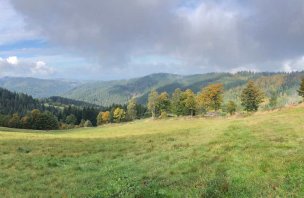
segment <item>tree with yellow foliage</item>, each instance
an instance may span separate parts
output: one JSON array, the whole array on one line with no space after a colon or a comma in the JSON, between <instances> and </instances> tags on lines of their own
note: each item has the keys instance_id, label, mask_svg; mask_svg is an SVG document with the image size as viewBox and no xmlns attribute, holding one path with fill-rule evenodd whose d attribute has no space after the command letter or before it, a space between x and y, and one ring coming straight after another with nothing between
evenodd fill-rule
<instances>
[{"instance_id":1,"label":"tree with yellow foliage","mask_svg":"<svg viewBox=\"0 0 304 198\"><path fill-rule=\"evenodd\" d=\"M97 117L97 124L98 126L104 124L108 123L110 120L110 112L108 111L104 112L100 112Z\"/></svg>"},{"instance_id":2,"label":"tree with yellow foliage","mask_svg":"<svg viewBox=\"0 0 304 198\"><path fill-rule=\"evenodd\" d=\"M115 121L115 122L119 123L125 119L126 114L125 110L118 107L114 110L113 117Z\"/></svg>"},{"instance_id":3,"label":"tree with yellow foliage","mask_svg":"<svg viewBox=\"0 0 304 198\"><path fill-rule=\"evenodd\" d=\"M214 84L208 85L208 86L203 88L201 92L198 94L197 101L199 106L204 108L207 110L212 110L216 111L219 110L223 101L223 95L224 91L223 88L223 84L222 84L218 83L220 84Z\"/></svg>"}]
</instances>

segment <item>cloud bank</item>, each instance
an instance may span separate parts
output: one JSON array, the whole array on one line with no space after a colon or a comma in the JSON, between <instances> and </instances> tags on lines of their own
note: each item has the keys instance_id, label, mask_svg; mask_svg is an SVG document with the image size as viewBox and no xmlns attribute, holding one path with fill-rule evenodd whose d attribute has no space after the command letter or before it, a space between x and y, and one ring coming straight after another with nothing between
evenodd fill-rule
<instances>
[{"instance_id":1,"label":"cloud bank","mask_svg":"<svg viewBox=\"0 0 304 198\"><path fill-rule=\"evenodd\" d=\"M249 0L245 1L235 0L220 0L216 1L208 0L185 1L179 0L129 0L125 1L117 0L106 1L94 0L85 1L81 0L50 1L46 0L37 1L33 0L11 0L14 7L23 17L28 26L47 38L52 43L80 56L85 57L90 61L94 62L94 70L104 71L109 73L125 71L142 72L157 71L194 73L199 72L222 71L234 71L240 68L261 71L300 70L304 68L301 61L304 54L304 0Z\"/></svg>"},{"instance_id":2,"label":"cloud bank","mask_svg":"<svg viewBox=\"0 0 304 198\"><path fill-rule=\"evenodd\" d=\"M0 57L0 76L25 76L42 77L40 76L49 77L47 76L55 73L55 69L46 65L46 63L42 61L32 62L34 61L24 60L19 60L16 56L12 56L5 59Z\"/></svg>"}]
</instances>

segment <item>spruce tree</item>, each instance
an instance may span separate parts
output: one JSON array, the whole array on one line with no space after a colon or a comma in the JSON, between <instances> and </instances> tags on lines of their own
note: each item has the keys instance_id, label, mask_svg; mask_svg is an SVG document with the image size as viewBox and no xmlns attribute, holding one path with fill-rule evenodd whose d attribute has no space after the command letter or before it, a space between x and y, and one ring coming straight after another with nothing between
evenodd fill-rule
<instances>
[{"instance_id":1,"label":"spruce tree","mask_svg":"<svg viewBox=\"0 0 304 198\"><path fill-rule=\"evenodd\" d=\"M248 83L246 87L242 92L241 97L241 103L244 108L244 110L250 112L254 112L258 110L260 103L262 103L264 98L264 95L262 91L255 85L253 81L248 81Z\"/></svg>"},{"instance_id":2,"label":"spruce tree","mask_svg":"<svg viewBox=\"0 0 304 198\"><path fill-rule=\"evenodd\" d=\"M304 100L304 78L302 78L299 90L296 91L298 91L298 95L302 97L303 97Z\"/></svg>"}]
</instances>

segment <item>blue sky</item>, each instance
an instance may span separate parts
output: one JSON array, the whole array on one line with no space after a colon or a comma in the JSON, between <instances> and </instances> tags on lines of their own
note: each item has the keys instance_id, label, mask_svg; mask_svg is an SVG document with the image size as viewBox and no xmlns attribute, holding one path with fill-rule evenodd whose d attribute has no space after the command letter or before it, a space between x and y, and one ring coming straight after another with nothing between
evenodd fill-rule
<instances>
[{"instance_id":1,"label":"blue sky","mask_svg":"<svg viewBox=\"0 0 304 198\"><path fill-rule=\"evenodd\" d=\"M248 0L244 1L234 0L166 0L148 0L142 1L134 0L122 1L118 0L106 1L90 0L86 1L78 0L55 1L49 0L38 1L34 0L0 0L0 76L30 76L44 78L60 78L106 80L130 78L158 72L164 72L182 74L188 74L212 72L236 72L241 70L264 71L284 71L288 72L303 70L304 66L304 1L300 0Z\"/></svg>"}]
</instances>

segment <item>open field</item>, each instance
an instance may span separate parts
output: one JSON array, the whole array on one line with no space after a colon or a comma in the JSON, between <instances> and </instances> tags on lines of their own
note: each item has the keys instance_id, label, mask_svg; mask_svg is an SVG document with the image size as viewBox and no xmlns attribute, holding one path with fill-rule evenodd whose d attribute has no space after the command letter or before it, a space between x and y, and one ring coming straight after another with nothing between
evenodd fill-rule
<instances>
[{"instance_id":1,"label":"open field","mask_svg":"<svg viewBox=\"0 0 304 198\"><path fill-rule=\"evenodd\" d=\"M67 131L43 132L0 128L0 197L278 197L304 197L304 107L293 107L274 112L259 113L246 118L186 119L163 120L157 121L145 120L119 125L114 125L97 128L78 129Z\"/></svg>"}]
</instances>

